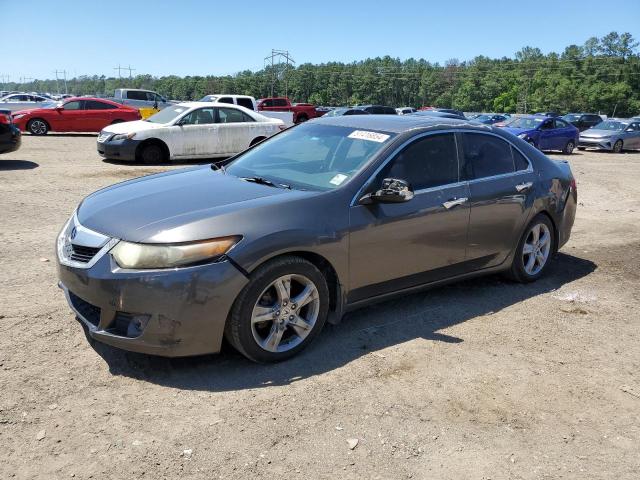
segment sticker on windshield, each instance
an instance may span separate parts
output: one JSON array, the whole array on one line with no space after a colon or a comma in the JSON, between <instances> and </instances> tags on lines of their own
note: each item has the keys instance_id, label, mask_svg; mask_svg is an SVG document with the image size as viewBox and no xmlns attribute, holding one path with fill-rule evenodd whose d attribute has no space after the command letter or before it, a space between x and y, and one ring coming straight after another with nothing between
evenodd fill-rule
<instances>
[{"instance_id":1,"label":"sticker on windshield","mask_svg":"<svg viewBox=\"0 0 640 480\"><path fill-rule=\"evenodd\" d=\"M335 185L339 185L345 181L348 177L347 175L341 174L336 174L330 181L331 184Z\"/></svg>"},{"instance_id":2,"label":"sticker on windshield","mask_svg":"<svg viewBox=\"0 0 640 480\"><path fill-rule=\"evenodd\" d=\"M352 132L352 133L348 135L348 138L365 140L377 142L382 143L388 139L389 135L371 131L356 130Z\"/></svg>"}]
</instances>

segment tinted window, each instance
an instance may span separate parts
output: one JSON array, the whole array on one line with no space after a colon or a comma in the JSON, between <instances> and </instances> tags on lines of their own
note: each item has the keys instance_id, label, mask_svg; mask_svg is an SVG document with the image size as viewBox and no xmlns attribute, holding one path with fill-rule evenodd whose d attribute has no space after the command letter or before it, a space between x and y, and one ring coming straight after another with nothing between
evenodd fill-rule
<instances>
[{"instance_id":1,"label":"tinted window","mask_svg":"<svg viewBox=\"0 0 640 480\"><path fill-rule=\"evenodd\" d=\"M554 128L554 123L552 119L551 119L543 122L540 128L542 130L550 130Z\"/></svg>"},{"instance_id":2,"label":"tinted window","mask_svg":"<svg viewBox=\"0 0 640 480\"><path fill-rule=\"evenodd\" d=\"M243 113L239 110L228 108L218 108L218 112L219 118L218 123L237 123L245 121L245 117Z\"/></svg>"},{"instance_id":3,"label":"tinted window","mask_svg":"<svg viewBox=\"0 0 640 480\"><path fill-rule=\"evenodd\" d=\"M82 109L81 103L83 102L79 101L72 101L64 104L64 110L78 110Z\"/></svg>"},{"instance_id":4,"label":"tinted window","mask_svg":"<svg viewBox=\"0 0 640 480\"><path fill-rule=\"evenodd\" d=\"M147 92L141 91L128 91L127 90L126 95L128 99L136 100L140 100L147 101L148 97Z\"/></svg>"},{"instance_id":5,"label":"tinted window","mask_svg":"<svg viewBox=\"0 0 640 480\"><path fill-rule=\"evenodd\" d=\"M527 160L518 150L513 147L512 148L512 153L516 171L527 170L529 166L529 164Z\"/></svg>"},{"instance_id":6,"label":"tinted window","mask_svg":"<svg viewBox=\"0 0 640 480\"><path fill-rule=\"evenodd\" d=\"M458 166L456 145L454 134L439 134L426 136L413 142L397 155L383 171L379 178L380 182L385 178L395 178L408 181L414 190L439 186L458 182Z\"/></svg>"},{"instance_id":7,"label":"tinted window","mask_svg":"<svg viewBox=\"0 0 640 480\"><path fill-rule=\"evenodd\" d=\"M273 105L277 107L287 107L288 105L286 100L284 99L274 99L273 101Z\"/></svg>"},{"instance_id":8,"label":"tinted window","mask_svg":"<svg viewBox=\"0 0 640 480\"><path fill-rule=\"evenodd\" d=\"M88 110L106 110L115 109L118 107L102 102L90 100L89 100L85 102L85 109Z\"/></svg>"},{"instance_id":9,"label":"tinted window","mask_svg":"<svg viewBox=\"0 0 640 480\"><path fill-rule=\"evenodd\" d=\"M221 103L234 104L234 102L232 98L228 97L222 97L218 99L218 102Z\"/></svg>"},{"instance_id":10,"label":"tinted window","mask_svg":"<svg viewBox=\"0 0 640 480\"><path fill-rule=\"evenodd\" d=\"M215 123L215 118L214 109L208 107L195 110L190 113L183 118L182 123L184 125L198 125L211 124Z\"/></svg>"},{"instance_id":11,"label":"tinted window","mask_svg":"<svg viewBox=\"0 0 640 480\"><path fill-rule=\"evenodd\" d=\"M264 100L262 103L262 107L273 107L274 105L274 104L273 100Z\"/></svg>"},{"instance_id":12,"label":"tinted window","mask_svg":"<svg viewBox=\"0 0 640 480\"><path fill-rule=\"evenodd\" d=\"M471 133L463 133L462 138L463 156L464 160L463 169L464 175L466 179L481 178L510 173L514 172L514 165L510 145L504 141L494 136L490 135Z\"/></svg>"},{"instance_id":13,"label":"tinted window","mask_svg":"<svg viewBox=\"0 0 640 480\"><path fill-rule=\"evenodd\" d=\"M254 110L254 106L252 100L248 98L237 98L236 100L238 105L242 106L250 110Z\"/></svg>"}]
</instances>

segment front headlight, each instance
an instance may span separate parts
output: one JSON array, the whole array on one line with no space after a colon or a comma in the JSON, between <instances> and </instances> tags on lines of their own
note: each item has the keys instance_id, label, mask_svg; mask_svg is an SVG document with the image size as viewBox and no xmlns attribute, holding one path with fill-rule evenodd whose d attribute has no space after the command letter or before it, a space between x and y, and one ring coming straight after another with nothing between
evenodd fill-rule
<instances>
[{"instance_id":1,"label":"front headlight","mask_svg":"<svg viewBox=\"0 0 640 480\"><path fill-rule=\"evenodd\" d=\"M121 268L132 269L153 269L172 268L196 264L215 260L226 253L241 239L240 235L190 243L168 244L143 244L120 241L110 252L116 262Z\"/></svg>"},{"instance_id":2,"label":"front headlight","mask_svg":"<svg viewBox=\"0 0 640 480\"><path fill-rule=\"evenodd\" d=\"M133 133L123 134L119 134L114 136L111 140L113 141L130 139L134 137L136 134L134 131Z\"/></svg>"}]
</instances>

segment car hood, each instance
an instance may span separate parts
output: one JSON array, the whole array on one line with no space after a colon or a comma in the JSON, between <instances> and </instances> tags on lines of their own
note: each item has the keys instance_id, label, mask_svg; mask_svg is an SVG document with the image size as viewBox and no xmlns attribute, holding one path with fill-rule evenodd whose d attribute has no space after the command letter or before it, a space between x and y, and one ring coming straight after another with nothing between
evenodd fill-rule
<instances>
[{"instance_id":1,"label":"car hood","mask_svg":"<svg viewBox=\"0 0 640 480\"><path fill-rule=\"evenodd\" d=\"M167 126L164 124L159 124L151 122L140 120L135 120L137 121L122 122L107 126L103 130L103 132L119 134L131 133L160 128Z\"/></svg>"},{"instance_id":2,"label":"car hood","mask_svg":"<svg viewBox=\"0 0 640 480\"><path fill-rule=\"evenodd\" d=\"M126 181L95 192L84 199L77 211L78 219L83 226L108 236L135 242L162 243L177 243L231 235L242 235L256 223L269 220L269 215L275 215L274 203L290 202L318 194L313 192L282 189L245 181L233 176L212 170L208 165L177 170Z\"/></svg>"},{"instance_id":3,"label":"car hood","mask_svg":"<svg viewBox=\"0 0 640 480\"><path fill-rule=\"evenodd\" d=\"M34 114L45 114L50 113L54 110L53 109L34 108L30 109L25 109L12 112L13 116L17 115Z\"/></svg>"},{"instance_id":4,"label":"car hood","mask_svg":"<svg viewBox=\"0 0 640 480\"><path fill-rule=\"evenodd\" d=\"M503 127L503 130L507 131L512 134L517 135L524 133L530 134L536 131L535 129L513 128L515 127Z\"/></svg>"},{"instance_id":5,"label":"car hood","mask_svg":"<svg viewBox=\"0 0 640 480\"><path fill-rule=\"evenodd\" d=\"M581 136L590 137L609 137L614 136L623 132L619 131L609 130L596 129L592 128L581 132Z\"/></svg>"}]
</instances>

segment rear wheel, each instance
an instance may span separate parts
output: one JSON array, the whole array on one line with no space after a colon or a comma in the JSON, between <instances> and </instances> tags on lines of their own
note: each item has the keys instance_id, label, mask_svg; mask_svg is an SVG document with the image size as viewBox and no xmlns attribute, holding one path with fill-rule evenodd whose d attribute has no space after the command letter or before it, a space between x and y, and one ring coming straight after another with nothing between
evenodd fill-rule
<instances>
[{"instance_id":1,"label":"rear wheel","mask_svg":"<svg viewBox=\"0 0 640 480\"><path fill-rule=\"evenodd\" d=\"M326 281L321 272L311 263L299 257L284 257L274 260L257 269L251 276L250 282L242 291L234 303L226 327L225 336L238 351L251 360L262 363L277 362L292 357L307 346L320 332L326 320L329 307L329 293Z\"/></svg>"},{"instance_id":2,"label":"rear wheel","mask_svg":"<svg viewBox=\"0 0 640 480\"><path fill-rule=\"evenodd\" d=\"M143 146L139 156L141 161L146 164L153 164L164 163L167 159L164 151L162 147L156 143L151 143Z\"/></svg>"},{"instance_id":3,"label":"rear wheel","mask_svg":"<svg viewBox=\"0 0 640 480\"><path fill-rule=\"evenodd\" d=\"M534 281L541 277L547 269L551 257L555 249L555 237L553 225L548 217L543 214L539 214L530 222L518 244L508 276L514 280L525 283Z\"/></svg>"},{"instance_id":4,"label":"rear wheel","mask_svg":"<svg viewBox=\"0 0 640 480\"><path fill-rule=\"evenodd\" d=\"M297 117L297 123L299 123L306 122L308 119L307 115L303 114L302 114Z\"/></svg>"},{"instance_id":5,"label":"rear wheel","mask_svg":"<svg viewBox=\"0 0 640 480\"><path fill-rule=\"evenodd\" d=\"M45 121L41 119L33 119L28 122L27 128L30 133L34 135L44 135L48 133L49 127Z\"/></svg>"},{"instance_id":6,"label":"rear wheel","mask_svg":"<svg viewBox=\"0 0 640 480\"><path fill-rule=\"evenodd\" d=\"M568 155L573 153L573 151L575 148L575 144L573 140L569 140L565 146L563 150L563 153Z\"/></svg>"},{"instance_id":7,"label":"rear wheel","mask_svg":"<svg viewBox=\"0 0 640 480\"><path fill-rule=\"evenodd\" d=\"M613 150L614 153L621 153L623 149L623 141L620 139L614 143Z\"/></svg>"}]
</instances>

